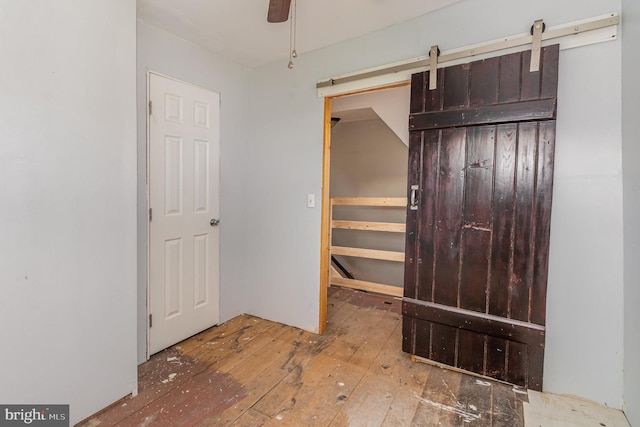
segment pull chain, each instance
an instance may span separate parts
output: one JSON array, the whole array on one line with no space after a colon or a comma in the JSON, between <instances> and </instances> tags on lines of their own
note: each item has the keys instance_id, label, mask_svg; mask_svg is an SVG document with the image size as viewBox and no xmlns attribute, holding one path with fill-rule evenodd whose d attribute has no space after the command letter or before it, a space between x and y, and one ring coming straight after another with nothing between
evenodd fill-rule
<instances>
[{"instance_id":1,"label":"pull chain","mask_svg":"<svg viewBox=\"0 0 640 427\"><path fill-rule=\"evenodd\" d=\"M297 58L296 43L296 0L293 0L291 8L290 35L289 61L288 66L289 69L292 69L294 65L292 59Z\"/></svg>"}]
</instances>

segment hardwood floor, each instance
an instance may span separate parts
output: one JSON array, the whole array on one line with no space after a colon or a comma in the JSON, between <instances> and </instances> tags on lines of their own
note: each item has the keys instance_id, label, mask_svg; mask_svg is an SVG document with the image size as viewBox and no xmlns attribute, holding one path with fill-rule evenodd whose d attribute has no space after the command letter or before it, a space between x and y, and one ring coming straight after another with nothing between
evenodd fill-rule
<instances>
[{"instance_id":1,"label":"hardwood floor","mask_svg":"<svg viewBox=\"0 0 640 427\"><path fill-rule=\"evenodd\" d=\"M125 399L79 424L83 427L104 426L271 426L504 426L513 427L524 426L523 404L528 398L527 391L505 384L459 373L422 363L413 362L410 356L401 351L401 326L400 301L392 298L332 287L329 291L327 332L320 336L291 327L246 315L239 316L219 326L205 331L155 355L139 368L139 395Z\"/></svg>"}]
</instances>

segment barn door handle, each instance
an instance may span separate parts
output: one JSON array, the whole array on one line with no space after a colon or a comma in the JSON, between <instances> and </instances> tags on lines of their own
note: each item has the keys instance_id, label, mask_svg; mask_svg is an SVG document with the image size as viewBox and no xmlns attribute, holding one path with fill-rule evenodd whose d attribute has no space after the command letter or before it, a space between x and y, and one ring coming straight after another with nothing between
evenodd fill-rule
<instances>
[{"instance_id":1,"label":"barn door handle","mask_svg":"<svg viewBox=\"0 0 640 427\"><path fill-rule=\"evenodd\" d=\"M212 226L216 226L220 224L220 220L215 218L212 218L210 221L210 225Z\"/></svg>"},{"instance_id":2,"label":"barn door handle","mask_svg":"<svg viewBox=\"0 0 640 427\"><path fill-rule=\"evenodd\" d=\"M413 210L418 210L418 208L417 203L418 205L417 191L419 187L418 185L411 185L410 190L411 188L410 199L410 209Z\"/></svg>"}]
</instances>

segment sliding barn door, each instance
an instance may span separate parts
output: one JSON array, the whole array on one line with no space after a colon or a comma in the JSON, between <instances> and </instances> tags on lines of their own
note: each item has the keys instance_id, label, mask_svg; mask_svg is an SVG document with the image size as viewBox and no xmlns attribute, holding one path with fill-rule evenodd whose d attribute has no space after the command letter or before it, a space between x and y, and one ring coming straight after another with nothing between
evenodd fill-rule
<instances>
[{"instance_id":1,"label":"sliding barn door","mask_svg":"<svg viewBox=\"0 0 640 427\"><path fill-rule=\"evenodd\" d=\"M543 48L540 72L529 72L531 51L518 53L438 70L437 89L429 91L429 71L412 76L408 189L411 205L408 209L403 314L403 351L430 360L537 390L542 388L546 293L555 133L558 46Z\"/></svg>"}]
</instances>

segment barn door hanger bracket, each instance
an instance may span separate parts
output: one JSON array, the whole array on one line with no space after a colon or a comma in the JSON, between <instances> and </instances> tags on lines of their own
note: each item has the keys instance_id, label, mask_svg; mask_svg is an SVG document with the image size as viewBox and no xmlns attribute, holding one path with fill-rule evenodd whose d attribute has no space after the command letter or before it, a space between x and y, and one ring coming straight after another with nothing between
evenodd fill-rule
<instances>
[{"instance_id":1,"label":"barn door hanger bracket","mask_svg":"<svg viewBox=\"0 0 640 427\"><path fill-rule=\"evenodd\" d=\"M425 55L407 60L333 77L320 81L316 85L319 97L326 97L410 81L412 74L425 71L431 68L431 59ZM564 50L604 42L617 40L618 29L620 17L615 11L607 14L545 28L544 22L538 30L542 30L542 42L560 44L560 50ZM442 67L464 63L494 56L499 52L506 53L529 49L532 45L534 31L506 36L493 40L445 51L438 57L436 66Z\"/></svg>"},{"instance_id":2,"label":"barn door hanger bracket","mask_svg":"<svg viewBox=\"0 0 640 427\"><path fill-rule=\"evenodd\" d=\"M546 27L542 19L536 20L531 28L530 32L532 36L532 46L530 66L530 72L539 72L541 54L542 34Z\"/></svg>"},{"instance_id":3,"label":"barn door hanger bracket","mask_svg":"<svg viewBox=\"0 0 640 427\"><path fill-rule=\"evenodd\" d=\"M435 90L437 87L437 70L438 58L440 54L440 50L437 44L433 46L431 46L429 54L430 65L429 66L430 75L429 80L429 90Z\"/></svg>"}]
</instances>

